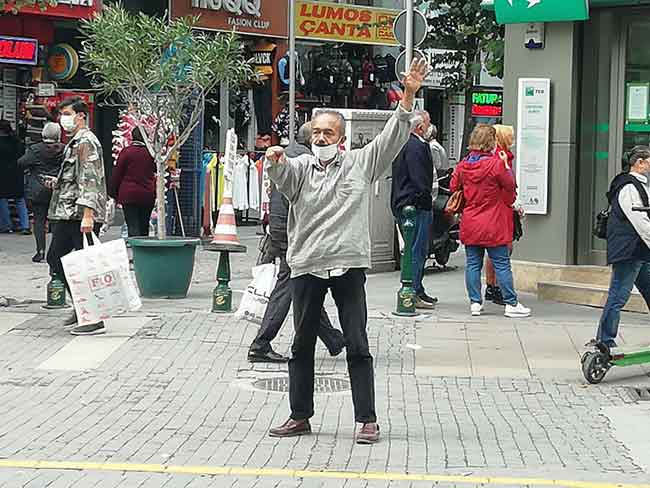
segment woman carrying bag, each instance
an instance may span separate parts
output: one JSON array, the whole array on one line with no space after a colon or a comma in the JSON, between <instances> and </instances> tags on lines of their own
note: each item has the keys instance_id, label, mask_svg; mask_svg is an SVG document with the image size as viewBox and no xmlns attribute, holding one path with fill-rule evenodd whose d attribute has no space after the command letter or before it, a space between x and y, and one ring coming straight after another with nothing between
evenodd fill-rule
<instances>
[{"instance_id":1,"label":"woman carrying bag","mask_svg":"<svg viewBox=\"0 0 650 488\"><path fill-rule=\"evenodd\" d=\"M513 238L512 206L516 198L516 186L514 177L506 158L502 159L496 153L496 130L489 125L479 124L471 134L469 146L470 153L457 166L452 177L451 192L462 190L464 203L460 237L466 249L466 285L470 301L470 311L473 316L480 316L483 310L483 302L481 290L481 272L485 251L490 257L494 265L498 283L502 289L506 305L505 316L512 318L521 318L530 316L530 310L519 303L514 287L509 251Z\"/></svg>"},{"instance_id":2,"label":"woman carrying bag","mask_svg":"<svg viewBox=\"0 0 650 488\"><path fill-rule=\"evenodd\" d=\"M514 162L514 156L512 152L514 144L514 130L512 126L500 125L494 125L496 132L496 139L497 145L496 154L503 158L503 154L514 176L515 175ZM485 273L487 287L485 294L485 301L491 301L498 305L505 305L503 297L503 293L497 282L495 270L491 260L487 256ZM513 240L519 240L523 234L521 224L521 220L524 215L524 208L515 202L511 217L513 220ZM509 247L510 256L512 254L512 242Z\"/></svg>"},{"instance_id":3,"label":"woman carrying bag","mask_svg":"<svg viewBox=\"0 0 650 488\"><path fill-rule=\"evenodd\" d=\"M63 159L64 145L60 142L61 136L61 129L58 123L48 122L42 130L42 142L29 146L25 154L18 161L19 167L27 173L27 188L26 195L34 215L34 234L36 245L36 253L31 260L36 263L42 262L45 257L47 231L46 226L47 215L52 193L51 187L59 172Z\"/></svg>"}]
</instances>

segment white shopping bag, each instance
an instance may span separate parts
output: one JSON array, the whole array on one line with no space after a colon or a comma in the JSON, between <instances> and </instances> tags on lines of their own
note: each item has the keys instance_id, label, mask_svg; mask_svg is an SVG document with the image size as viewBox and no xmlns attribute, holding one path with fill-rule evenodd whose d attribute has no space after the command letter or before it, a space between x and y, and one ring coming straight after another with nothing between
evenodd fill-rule
<instances>
[{"instance_id":1,"label":"white shopping bag","mask_svg":"<svg viewBox=\"0 0 650 488\"><path fill-rule=\"evenodd\" d=\"M235 316L257 324L261 324L271 293L275 286L277 278L276 265L271 263L257 266L252 268L253 280L248 286Z\"/></svg>"},{"instance_id":2,"label":"white shopping bag","mask_svg":"<svg viewBox=\"0 0 650 488\"><path fill-rule=\"evenodd\" d=\"M94 245L89 244L87 235L83 236L84 249L70 253L62 258L62 262L66 278L70 288L79 325L93 324L124 312L138 310L141 306L141 301L136 287L131 277L125 241L120 239L102 244L96 236L92 234Z\"/></svg>"}]
</instances>

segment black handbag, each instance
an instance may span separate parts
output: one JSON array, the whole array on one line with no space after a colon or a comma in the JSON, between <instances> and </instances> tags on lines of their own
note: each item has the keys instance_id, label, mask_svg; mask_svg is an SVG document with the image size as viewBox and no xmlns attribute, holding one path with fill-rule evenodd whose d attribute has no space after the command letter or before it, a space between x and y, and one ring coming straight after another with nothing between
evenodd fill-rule
<instances>
[{"instance_id":1,"label":"black handbag","mask_svg":"<svg viewBox=\"0 0 650 488\"><path fill-rule=\"evenodd\" d=\"M514 210L513 213L513 241L519 241L523 236L523 226L521 217L518 211Z\"/></svg>"},{"instance_id":2,"label":"black handbag","mask_svg":"<svg viewBox=\"0 0 650 488\"><path fill-rule=\"evenodd\" d=\"M593 230L593 235L600 239L607 239L607 230L608 220L611 210L611 206L606 209L601 211L596 215Z\"/></svg>"},{"instance_id":3,"label":"black handbag","mask_svg":"<svg viewBox=\"0 0 650 488\"><path fill-rule=\"evenodd\" d=\"M27 194L28 200L38 203L49 203L52 195L52 190L46 187L41 176L32 173L28 177L28 183Z\"/></svg>"}]
</instances>

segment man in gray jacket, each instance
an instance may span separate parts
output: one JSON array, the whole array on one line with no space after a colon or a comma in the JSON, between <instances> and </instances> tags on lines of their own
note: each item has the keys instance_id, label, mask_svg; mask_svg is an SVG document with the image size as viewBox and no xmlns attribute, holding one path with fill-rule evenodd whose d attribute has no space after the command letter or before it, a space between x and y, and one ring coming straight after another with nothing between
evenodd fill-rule
<instances>
[{"instance_id":1,"label":"man in gray jacket","mask_svg":"<svg viewBox=\"0 0 650 488\"><path fill-rule=\"evenodd\" d=\"M249 362L260 362L281 363L288 362L290 359L272 350L271 342L278 334L288 314L291 304L291 271L286 260L288 244L287 227L287 222L289 210L289 201L276 189L275 185L271 185L269 224L270 240L260 264L273 263L276 259L280 260L279 270L275 287L272 292L258 333L249 349L248 358ZM327 348L331 356L336 356L341 353L345 345L343 334L333 327L324 308L321 312L318 335ZM302 125L295 142L286 147L285 152L288 157L296 157L306 154L312 155L309 147L311 143L311 124L307 123Z\"/></svg>"},{"instance_id":2,"label":"man in gray jacket","mask_svg":"<svg viewBox=\"0 0 650 488\"><path fill-rule=\"evenodd\" d=\"M416 60L404 76L404 95L400 105L379 136L364 148L342 153L340 147L345 138L345 121L339 112L321 111L312 119L312 154L288 160L280 146L267 149L265 163L270 179L290 202L288 225L289 244L287 260L292 272L292 281L295 334L289 366L291 416L283 425L270 430L270 435L276 437L290 437L311 433L309 420L314 414L313 394L314 388L314 353L320 315L326 293L331 290L339 315L346 342L347 358L356 421L362 425L356 437L358 444L373 444L379 439L379 428L376 421L373 360L370 353L366 328L367 314L365 287L365 269L370 267L369 201L371 185L385 173L410 137L414 99L428 70L426 60Z\"/></svg>"}]
</instances>

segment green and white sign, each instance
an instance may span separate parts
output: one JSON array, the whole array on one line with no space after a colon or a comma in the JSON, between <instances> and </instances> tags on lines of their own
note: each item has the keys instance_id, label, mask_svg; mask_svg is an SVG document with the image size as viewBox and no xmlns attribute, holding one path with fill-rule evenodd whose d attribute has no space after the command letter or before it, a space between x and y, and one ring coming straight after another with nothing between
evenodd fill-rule
<instances>
[{"instance_id":1,"label":"green and white sign","mask_svg":"<svg viewBox=\"0 0 650 488\"><path fill-rule=\"evenodd\" d=\"M589 5L588 0L494 0L497 23L502 24L540 22L554 22L587 20L589 17Z\"/></svg>"}]
</instances>

